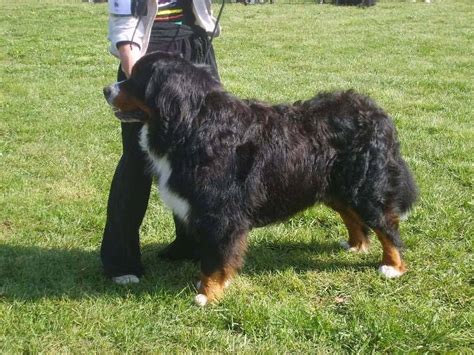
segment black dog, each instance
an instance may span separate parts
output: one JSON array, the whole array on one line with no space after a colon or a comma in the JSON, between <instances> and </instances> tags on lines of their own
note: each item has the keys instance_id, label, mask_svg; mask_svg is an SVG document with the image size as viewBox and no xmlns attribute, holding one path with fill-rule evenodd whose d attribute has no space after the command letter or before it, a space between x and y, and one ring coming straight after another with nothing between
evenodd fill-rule
<instances>
[{"instance_id":1,"label":"black dog","mask_svg":"<svg viewBox=\"0 0 474 355\"><path fill-rule=\"evenodd\" d=\"M201 280L196 301L200 306L221 296L223 289L242 265L248 232L252 229L285 219L302 210L319 202L331 207L340 214L348 230L347 248L354 251L367 250L369 228L375 232L383 247L383 260L379 270L387 277L397 277L407 271L399 251L402 245L398 228L400 218L410 209L416 199L417 191L413 178L400 154L396 131L390 117L370 99L351 91L320 94L310 100L288 105L270 105L255 101L243 101L226 92L204 66L195 65L176 56L162 53L153 53L142 58L135 66L129 79L104 88L105 97L124 121L137 120L126 114L139 109L145 113L139 120L144 122L141 138L142 147L149 155L153 172L157 175L161 197L180 219L188 240L182 237L166 250L171 257L190 257L194 248L199 250L201 266Z\"/></svg>"}]
</instances>

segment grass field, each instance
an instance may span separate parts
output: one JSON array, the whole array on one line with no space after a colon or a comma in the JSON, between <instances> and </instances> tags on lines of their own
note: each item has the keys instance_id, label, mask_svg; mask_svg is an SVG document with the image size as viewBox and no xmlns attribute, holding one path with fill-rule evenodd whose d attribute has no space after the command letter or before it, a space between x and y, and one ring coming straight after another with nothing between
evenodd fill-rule
<instances>
[{"instance_id":1,"label":"grass field","mask_svg":"<svg viewBox=\"0 0 474 355\"><path fill-rule=\"evenodd\" d=\"M171 216L154 193L142 231L142 251L147 273L140 284L124 288L113 284L102 275L98 254L110 181L121 151L119 125L102 98L102 87L115 79L117 60L107 53L105 4L28 1L0 3L0 244L0 353L33 352L247 352L272 353L295 352L325 353L334 352L450 352L473 353L473 206L474 147L473 110L473 3L469 0L442 0L432 4L383 1L369 9L314 5L227 6L222 20L223 36L214 41L224 87L240 96L285 103L308 97L321 90L353 88L370 95L393 116L398 128L404 154L415 175L421 191L421 199L402 229L409 272L398 280L383 280L376 272L382 249L375 239L367 255L346 254L337 245L346 236L343 224L331 210L317 206L281 224L253 231L246 266L221 303L201 310L192 303L198 267L191 263L171 263L156 258L157 252L174 238Z\"/></svg>"}]
</instances>

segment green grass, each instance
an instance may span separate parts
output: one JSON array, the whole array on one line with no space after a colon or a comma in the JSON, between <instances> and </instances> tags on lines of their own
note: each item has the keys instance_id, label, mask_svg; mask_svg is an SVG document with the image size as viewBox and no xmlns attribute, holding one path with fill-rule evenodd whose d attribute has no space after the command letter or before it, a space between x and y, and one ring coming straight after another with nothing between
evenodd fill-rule
<instances>
[{"instance_id":1,"label":"green grass","mask_svg":"<svg viewBox=\"0 0 474 355\"><path fill-rule=\"evenodd\" d=\"M344 227L333 211L317 206L281 224L253 231L246 266L221 303L201 310L192 303L198 267L191 263L169 263L156 258L157 252L174 238L171 216L154 194L142 230L142 250L147 272L140 285L117 287L102 276L98 254L110 181L120 154L120 128L102 97L102 87L115 79L117 61L106 52L106 5L32 1L2 2L0 9L0 238L0 352L202 352L392 352L473 352L473 173L474 141L473 116L473 7L470 0L444 0L432 4L384 1L369 9L320 5L227 6L222 19L223 35L214 42L224 86L239 96L284 103L309 97L322 90L354 88L375 98L393 117L398 128L404 154L420 186L421 198L408 221L401 227L409 273L397 280L384 280L375 272L382 251L375 239L369 255L349 255L338 248L338 241L345 237Z\"/></svg>"}]
</instances>

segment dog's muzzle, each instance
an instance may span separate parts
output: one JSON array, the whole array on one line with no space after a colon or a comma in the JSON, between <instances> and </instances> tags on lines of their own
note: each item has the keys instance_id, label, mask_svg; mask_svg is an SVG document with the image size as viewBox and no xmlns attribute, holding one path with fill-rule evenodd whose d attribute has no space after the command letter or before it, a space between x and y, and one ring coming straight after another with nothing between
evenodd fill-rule
<instances>
[{"instance_id":1,"label":"dog's muzzle","mask_svg":"<svg viewBox=\"0 0 474 355\"><path fill-rule=\"evenodd\" d=\"M106 100L110 106L114 107L114 102L115 98L119 95L120 91L119 85L120 83L118 82L114 84L108 86L103 89L104 96Z\"/></svg>"},{"instance_id":2,"label":"dog's muzzle","mask_svg":"<svg viewBox=\"0 0 474 355\"><path fill-rule=\"evenodd\" d=\"M120 94L120 85L121 81L116 83L108 86L103 89L104 96L108 104L113 108L115 117L121 121L127 123L139 122L143 122L147 117L146 113L140 110L136 110L130 111L125 112L121 110L114 104L116 99Z\"/></svg>"}]
</instances>

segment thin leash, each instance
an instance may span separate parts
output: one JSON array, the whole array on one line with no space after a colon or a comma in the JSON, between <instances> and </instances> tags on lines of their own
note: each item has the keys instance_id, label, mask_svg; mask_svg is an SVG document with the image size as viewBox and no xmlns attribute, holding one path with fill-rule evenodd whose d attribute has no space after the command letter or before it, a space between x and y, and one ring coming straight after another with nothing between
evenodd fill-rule
<instances>
[{"instance_id":1,"label":"thin leash","mask_svg":"<svg viewBox=\"0 0 474 355\"><path fill-rule=\"evenodd\" d=\"M214 38L218 28L220 20L222 15L226 0L222 0L222 4L219 11L214 28L214 29L210 37L209 38L209 42L208 47L206 53L204 57L204 63L206 63L212 48L212 42Z\"/></svg>"},{"instance_id":2,"label":"thin leash","mask_svg":"<svg viewBox=\"0 0 474 355\"><path fill-rule=\"evenodd\" d=\"M142 16L146 16L147 10L146 4L146 0L136 0L133 7L132 8L132 15L139 18L133 32L130 42L130 48L132 51L132 46L134 38L135 38L136 32L142 19Z\"/></svg>"},{"instance_id":3,"label":"thin leash","mask_svg":"<svg viewBox=\"0 0 474 355\"><path fill-rule=\"evenodd\" d=\"M130 48L132 51L132 46L135 35L139 25L141 21L141 15L140 17L139 15L138 20L133 33L130 41Z\"/></svg>"}]
</instances>

